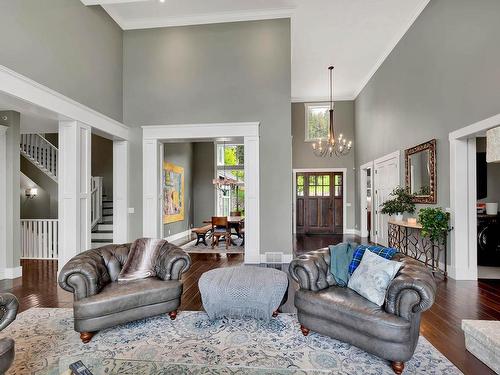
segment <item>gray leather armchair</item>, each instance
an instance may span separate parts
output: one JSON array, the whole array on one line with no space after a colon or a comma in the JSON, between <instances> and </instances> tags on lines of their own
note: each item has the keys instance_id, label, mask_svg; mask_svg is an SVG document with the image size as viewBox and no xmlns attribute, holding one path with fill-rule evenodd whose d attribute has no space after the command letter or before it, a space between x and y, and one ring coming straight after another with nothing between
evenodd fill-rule
<instances>
[{"instance_id":1,"label":"gray leather armchair","mask_svg":"<svg viewBox=\"0 0 500 375\"><path fill-rule=\"evenodd\" d=\"M401 374L404 368L404 362L411 358L418 342L421 313L431 307L435 300L436 285L431 272L420 263L399 253L394 256L393 260L401 261L404 265L389 286L387 291L384 305L380 307L364 298L351 289L336 286L335 280L330 271L330 255L328 247L301 255L290 263L289 270L293 279L299 283L300 288L295 295L295 305L298 310L298 319L301 324L301 332L306 336L311 330L354 345L368 352L390 361L395 374Z\"/></svg>"},{"instance_id":2,"label":"gray leather armchair","mask_svg":"<svg viewBox=\"0 0 500 375\"><path fill-rule=\"evenodd\" d=\"M86 251L74 257L62 268L58 279L60 287L74 294L74 330L80 333L81 340L85 343L89 342L97 331L120 324L168 312L172 320L176 318L178 308L180 304L183 287L181 280L182 273L188 270L191 264L191 259L183 250L172 244L166 243L162 248L156 260L155 267L157 277L125 282L118 282L117 278L128 256L131 244L117 245L109 245L99 248Z\"/></svg>"},{"instance_id":3,"label":"gray leather armchair","mask_svg":"<svg viewBox=\"0 0 500 375\"><path fill-rule=\"evenodd\" d=\"M1 313L0 322L0 331L4 329L16 319L19 304L17 298L13 294L7 293L0 293L0 309ZM13 339L7 337L0 339L0 374L4 374L9 368L13 362L15 355L15 345Z\"/></svg>"}]
</instances>

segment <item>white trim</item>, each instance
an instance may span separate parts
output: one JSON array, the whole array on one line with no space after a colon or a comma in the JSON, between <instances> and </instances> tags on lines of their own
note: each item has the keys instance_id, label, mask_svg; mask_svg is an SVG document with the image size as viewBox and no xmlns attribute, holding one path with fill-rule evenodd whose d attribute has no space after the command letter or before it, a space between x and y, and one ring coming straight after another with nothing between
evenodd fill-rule
<instances>
[{"instance_id":1,"label":"white trim","mask_svg":"<svg viewBox=\"0 0 500 375\"><path fill-rule=\"evenodd\" d=\"M500 125L500 113L491 117L449 133L450 149L450 205L451 225L453 229L450 234L450 277L459 280L477 280L477 223L476 200L476 161L475 138L490 129Z\"/></svg>"},{"instance_id":2,"label":"white trim","mask_svg":"<svg viewBox=\"0 0 500 375\"><path fill-rule=\"evenodd\" d=\"M344 234L353 235L355 235L361 237L361 233L360 230L351 228L352 229L348 229L344 230Z\"/></svg>"},{"instance_id":3,"label":"white trim","mask_svg":"<svg viewBox=\"0 0 500 375\"><path fill-rule=\"evenodd\" d=\"M373 213L373 182L374 178L373 175L374 167L374 163L375 162L371 161L362 165L361 165L359 169L360 173L360 184L359 188L360 194L360 227L359 234L361 238L366 238L370 235L371 238L373 238L372 233L369 233L367 227L367 218L366 214L367 208L367 196L366 192L367 178L366 172L369 168L371 171L372 209L372 218L371 216L372 224L371 229L373 229L374 216Z\"/></svg>"},{"instance_id":4,"label":"white trim","mask_svg":"<svg viewBox=\"0 0 500 375\"><path fill-rule=\"evenodd\" d=\"M163 238L169 242L171 242L185 237L190 236L191 232L191 229L187 229L187 230L180 232Z\"/></svg>"},{"instance_id":5,"label":"white trim","mask_svg":"<svg viewBox=\"0 0 500 375\"><path fill-rule=\"evenodd\" d=\"M328 104L330 100L329 96L311 96L309 97L292 97L291 100L292 103L315 103L328 102ZM356 97L354 93L350 93L352 94L336 95L335 94L334 101L334 102L345 101L352 101L356 99Z\"/></svg>"},{"instance_id":6,"label":"white trim","mask_svg":"<svg viewBox=\"0 0 500 375\"><path fill-rule=\"evenodd\" d=\"M346 233L347 227L347 193L346 189L347 183L347 168L305 168L303 169L292 169L292 179L293 177L292 186L293 189L292 194L292 233L295 234L296 232L296 174L303 172L305 173L310 172L343 172L343 187L342 185L343 193L343 233Z\"/></svg>"},{"instance_id":7,"label":"white trim","mask_svg":"<svg viewBox=\"0 0 500 375\"><path fill-rule=\"evenodd\" d=\"M294 257L293 254L287 254L280 252L279 253L281 254L282 262L281 264L288 264L292 261ZM264 253L260 255L260 263L263 264L271 264L267 262L266 255L265 253ZM279 262L278 264L280 264Z\"/></svg>"},{"instance_id":8,"label":"white trim","mask_svg":"<svg viewBox=\"0 0 500 375\"><path fill-rule=\"evenodd\" d=\"M245 162L244 166L245 176L245 263L260 263L260 175L259 152L260 145L259 132L260 122L245 122L243 123L224 123L160 125L143 126L143 232L144 236L158 238L161 232L160 205L161 196L158 184L150 182L159 181L160 161L159 143L167 141L178 140L192 141L198 139L213 139L231 137L243 137L244 143Z\"/></svg>"},{"instance_id":9,"label":"white trim","mask_svg":"<svg viewBox=\"0 0 500 375\"><path fill-rule=\"evenodd\" d=\"M6 262L7 250L10 246L9 246L7 226L7 221L12 221L12 217L7 217L8 213L6 208L8 199L7 194L7 142L7 136L6 132L8 127L0 124L0 207L3 207L0 211L0 272L6 269L7 261Z\"/></svg>"},{"instance_id":10,"label":"white trim","mask_svg":"<svg viewBox=\"0 0 500 375\"><path fill-rule=\"evenodd\" d=\"M129 220L128 205L129 191L128 187L129 165L129 145L128 141L113 141L113 243L125 243L129 241Z\"/></svg>"},{"instance_id":11,"label":"white trim","mask_svg":"<svg viewBox=\"0 0 500 375\"><path fill-rule=\"evenodd\" d=\"M407 32L425 8L430 1L431 0L422 0L416 7L414 12L408 21L399 32L391 42L388 47L376 62L370 71L365 77L360 85L357 89L354 94L354 98L357 98L358 96L369 82L374 75Z\"/></svg>"},{"instance_id":12,"label":"white trim","mask_svg":"<svg viewBox=\"0 0 500 375\"><path fill-rule=\"evenodd\" d=\"M0 279L14 279L22 276L22 266L17 266L19 267L8 267L4 269L3 270L1 274Z\"/></svg>"},{"instance_id":13,"label":"white trim","mask_svg":"<svg viewBox=\"0 0 500 375\"><path fill-rule=\"evenodd\" d=\"M128 3L140 2L151 1L149 0L81 0L81 1L85 6L100 5L123 4Z\"/></svg>"},{"instance_id":14,"label":"white trim","mask_svg":"<svg viewBox=\"0 0 500 375\"><path fill-rule=\"evenodd\" d=\"M179 16L152 17L128 20L121 16L113 6L105 5L101 5L105 10L123 30L141 29L182 26L208 24L249 21L288 18L293 18L295 8L258 9L254 10L221 12L217 13Z\"/></svg>"},{"instance_id":15,"label":"white trim","mask_svg":"<svg viewBox=\"0 0 500 375\"><path fill-rule=\"evenodd\" d=\"M130 140L129 128L123 124L108 117L80 103L30 79L0 64L0 91L56 113L63 117L75 120L112 135L125 140Z\"/></svg>"}]
</instances>

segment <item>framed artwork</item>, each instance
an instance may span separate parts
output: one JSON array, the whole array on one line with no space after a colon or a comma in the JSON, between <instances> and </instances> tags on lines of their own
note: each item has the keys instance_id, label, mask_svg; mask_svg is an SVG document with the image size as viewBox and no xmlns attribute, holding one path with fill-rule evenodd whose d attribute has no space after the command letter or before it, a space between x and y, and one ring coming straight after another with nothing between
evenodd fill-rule
<instances>
[{"instance_id":1,"label":"framed artwork","mask_svg":"<svg viewBox=\"0 0 500 375\"><path fill-rule=\"evenodd\" d=\"M163 197L163 224L166 224L184 220L184 208L185 204L184 189L184 168L168 162L163 162L163 177L162 181Z\"/></svg>"}]
</instances>

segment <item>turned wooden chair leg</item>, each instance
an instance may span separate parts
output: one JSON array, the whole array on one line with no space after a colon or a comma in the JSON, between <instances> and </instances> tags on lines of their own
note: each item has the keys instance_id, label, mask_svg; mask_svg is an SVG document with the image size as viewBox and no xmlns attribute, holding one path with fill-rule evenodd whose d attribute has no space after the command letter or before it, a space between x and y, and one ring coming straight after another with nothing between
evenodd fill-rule
<instances>
[{"instance_id":1,"label":"turned wooden chair leg","mask_svg":"<svg viewBox=\"0 0 500 375\"><path fill-rule=\"evenodd\" d=\"M170 317L171 320L175 320L177 316L178 312L179 311L175 310L173 311L172 311L168 313Z\"/></svg>"},{"instance_id":2,"label":"turned wooden chair leg","mask_svg":"<svg viewBox=\"0 0 500 375\"><path fill-rule=\"evenodd\" d=\"M391 361L391 366L394 372L394 373L399 375L402 374L402 373L404 369L404 362L393 361L392 363Z\"/></svg>"},{"instance_id":3,"label":"turned wooden chair leg","mask_svg":"<svg viewBox=\"0 0 500 375\"><path fill-rule=\"evenodd\" d=\"M304 326L302 325L301 324L300 329L301 331L304 336L308 336L308 335L310 332L310 330Z\"/></svg>"},{"instance_id":4,"label":"turned wooden chair leg","mask_svg":"<svg viewBox=\"0 0 500 375\"><path fill-rule=\"evenodd\" d=\"M95 334L95 332L81 332L80 334L80 338L83 343L86 344L91 341L92 338Z\"/></svg>"}]
</instances>

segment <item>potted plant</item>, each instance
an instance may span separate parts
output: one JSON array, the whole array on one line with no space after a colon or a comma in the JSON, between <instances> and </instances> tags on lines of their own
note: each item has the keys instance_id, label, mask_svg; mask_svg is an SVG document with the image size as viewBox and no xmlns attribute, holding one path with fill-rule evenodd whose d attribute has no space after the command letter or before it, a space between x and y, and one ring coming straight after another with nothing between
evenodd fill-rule
<instances>
[{"instance_id":1,"label":"potted plant","mask_svg":"<svg viewBox=\"0 0 500 375\"><path fill-rule=\"evenodd\" d=\"M394 198L388 200L381 205L382 208L381 211L382 214L394 215L396 220L400 221L403 220L403 213L407 212L408 213L413 214L415 211L415 205L413 201L414 196L408 192L406 188L399 186L394 189L389 195Z\"/></svg>"},{"instance_id":2,"label":"potted plant","mask_svg":"<svg viewBox=\"0 0 500 375\"><path fill-rule=\"evenodd\" d=\"M418 214L418 218L419 222L422 226L421 234L425 237L429 237L431 241L435 242L444 241L447 233L450 230L449 225L450 214L439 207L435 208L427 207L420 210Z\"/></svg>"}]
</instances>

